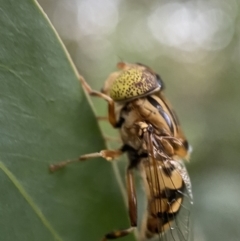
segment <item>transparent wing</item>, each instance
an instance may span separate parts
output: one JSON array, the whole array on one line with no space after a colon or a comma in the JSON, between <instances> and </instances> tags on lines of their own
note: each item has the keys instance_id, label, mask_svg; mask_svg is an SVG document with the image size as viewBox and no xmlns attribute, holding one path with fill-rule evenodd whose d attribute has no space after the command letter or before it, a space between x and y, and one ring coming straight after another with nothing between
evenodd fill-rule
<instances>
[{"instance_id":1,"label":"transparent wing","mask_svg":"<svg viewBox=\"0 0 240 241\"><path fill-rule=\"evenodd\" d=\"M149 153L148 160L144 163L145 175L148 190L148 209L146 215L145 214L144 227L145 239L164 241L191 241L191 225L190 218L191 208L193 201L192 199L191 182L184 164L181 160L174 160L165 155L159 147L153 134L149 133L146 139L146 142Z\"/></svg>"},{"instance_id":2,"label":"transparent wing","mask_svg":"<svg viewBox=\"0 0 240 241\"><path fill-rule=\"evenodd\" d=\"M184 164L181 160L175 161L177 160L171 160L170 163L177 169L175 169L181 176L183 180L184 186L184 188L180 190L176 190L176 197L177 197L179 193L183 197L181 201L179 201L180 208L179 209L179 213L178 211L171 222L169 222L169 226L161 240L168 241L192 241L192 232L191 213L191 209L193 202L192 194L191 185L190 179ZM172 181L174 185L174 179L170 177Z\"/></svg>"}]
</instances>

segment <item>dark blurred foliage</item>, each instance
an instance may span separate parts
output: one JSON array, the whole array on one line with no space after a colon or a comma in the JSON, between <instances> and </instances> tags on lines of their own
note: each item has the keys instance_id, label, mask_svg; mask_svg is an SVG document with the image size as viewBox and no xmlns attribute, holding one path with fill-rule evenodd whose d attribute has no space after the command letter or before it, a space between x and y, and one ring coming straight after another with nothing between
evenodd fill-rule
<instances>
[{"instance_id":1,"label":"dark blurred foliage","mask_svg":"<svg viewBox=\"0 0 240 241\"><path fill-rule=\"evenodd\" d=\"M122 60L129 62L141 62L151 67L161 75L166 85L166 95L171 101L178 115L187 136L193 148L191 162L187 165L193 185L194 203L194 221L195 241L214 241L227 240L236 241L240 240L240 165L238 161L240 152L240 39L239 2L235 0L197 0L193 1L121 0L112 1L108 0L97 1L93 0L39 0L42 6L60 35L79 71L95 89L100 89L109 73L114 72L116 63ZM95 101L97 111L101 114L106 104Z\"/></svg>"}]
</instances>

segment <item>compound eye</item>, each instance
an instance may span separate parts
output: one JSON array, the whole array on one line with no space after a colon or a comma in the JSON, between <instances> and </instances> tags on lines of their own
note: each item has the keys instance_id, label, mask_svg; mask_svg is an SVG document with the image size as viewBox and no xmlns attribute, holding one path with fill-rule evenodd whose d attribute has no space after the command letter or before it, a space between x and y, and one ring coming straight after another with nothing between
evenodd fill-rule
<instances>
[{"instance_id":1,"label":"compound eye","mask_svg":"<svg viewBox=\"0 0 240 241\"><path fill-rule=\"evenodd\" d=\"M159 91L161 88L160 82L156 79L156 75L152 73L147 70L143 70L138 68L132 68L122 72L115 80L111 87L110 93L110 97L115 101L127 101L142 97L155 92Z\"/></svg>"},{"instance_id":2,"label":"compound eye","mask_svg":"<svg viewBox=\"0 0 240 241\"><path fill-rule=\"evenodd\" d=\"M163 81L160 76L161 75L156 74L156 78L158 82L161 87L161 90L164 90L165 89L165 85Z\"/></svg>"}]
</instances>

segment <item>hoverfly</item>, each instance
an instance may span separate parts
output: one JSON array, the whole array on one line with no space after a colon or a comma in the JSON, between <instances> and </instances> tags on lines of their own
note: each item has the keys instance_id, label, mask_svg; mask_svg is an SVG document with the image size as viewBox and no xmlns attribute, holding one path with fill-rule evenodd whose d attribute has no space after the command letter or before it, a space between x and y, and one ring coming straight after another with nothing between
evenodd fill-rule
<instances>
[{"instance_id":1,"label":"hoverfly","mask_svg":"<svg viewBox=\"0 0 240 241\"><path fill-rule=\"evenodd\" d=\"M109 161L113 160L126 152L129 160L126 172L128 201L130 224L128 228L107 233L102 240L103 241L114 239L125 236L134 231L137 226L137 201L133 173L133 169L138 169L142 175L147 199L147 210L142 225L139 240L147 240L155 237L162 241L189 241L190 235L189 223L190 209L192 202L192 196L190 180L182 159L189 159L190 147L181 129L175 113L166 99L163 94L164 85L159 75L145 65L120 62L117 66L121 70L111 74L106 81L104 86L101 92L92 90L91 88L82 77L79 77L84 88L90 95L102 98L108 102L108 120L113 127L119 129L121 138L123 143L122 147L117 150L103 150L99 152L80 156L78 160L67 161L56 164L50 166L50 170L54 171L70 163L97 157L102 157Z\"/></svg>"}]
</instances>

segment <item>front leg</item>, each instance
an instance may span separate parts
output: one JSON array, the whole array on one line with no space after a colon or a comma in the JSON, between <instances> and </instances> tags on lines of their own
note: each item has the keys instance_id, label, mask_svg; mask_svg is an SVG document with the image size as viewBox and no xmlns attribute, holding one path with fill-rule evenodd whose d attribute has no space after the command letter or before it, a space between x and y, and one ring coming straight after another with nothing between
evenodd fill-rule
<instances>
[{"instance_id":1,"label":"front leg","mask_svg":"<svg viewBox=\"0 0 240 241\"><path fill-rule=\"evenodd\" d=\"M85 80L82 76L79 76L79 79L82 85L85 90L89 95L101 98L107 101L108 103L108 119L112 126L115 127L117 124L117 122L115 114L115 107L113 99L109 96L99 91L92 90L92 89Z\"/></svg>"}]
</instances>

